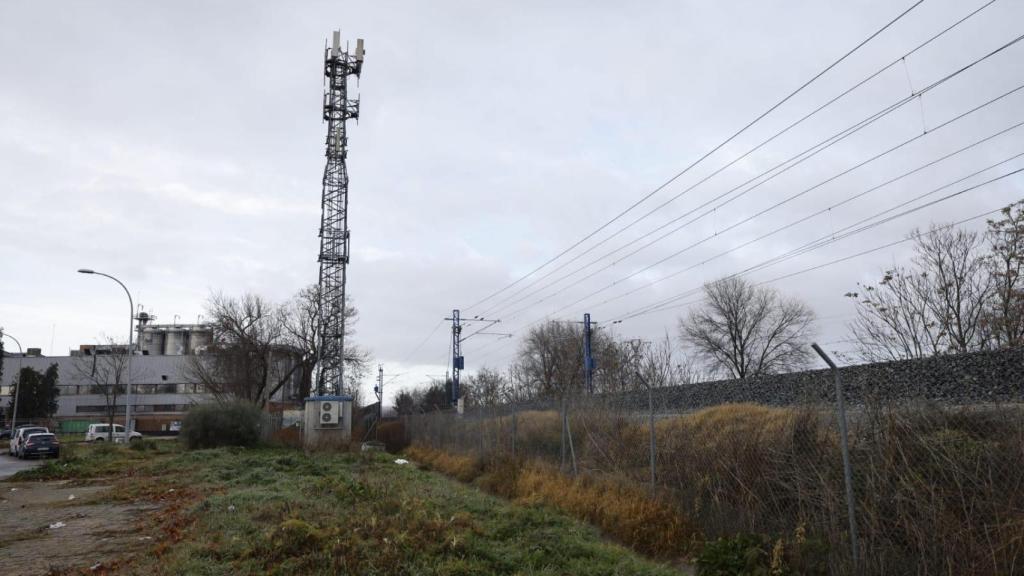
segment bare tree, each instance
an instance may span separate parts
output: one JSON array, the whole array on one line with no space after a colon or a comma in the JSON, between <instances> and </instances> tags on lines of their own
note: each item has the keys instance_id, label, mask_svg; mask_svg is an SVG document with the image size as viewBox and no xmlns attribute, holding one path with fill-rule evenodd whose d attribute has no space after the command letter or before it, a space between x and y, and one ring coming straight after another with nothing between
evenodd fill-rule
<instances>
[{"instance_id":1,"label":"bare tree","mask_svg":"<svg viewBox=\"0 0 1024 576\"><path fill-rule=\"evenodd\" d=\"M261 407L289 384L298 380L298 384L292 392L295 397L305 397L311 392L320 343L319 326L319 295L317 286L308 286L283 305L277 307L259 295L250 294L235 298L215 293L207 303L207 315L213 327L213 340L205 355L192 357L187 372L188 378L220 400L241 399ZM369 360L369 354L354 344L346 346L346 380L356 402L360 396L359 382L365 377ZM349 334L357 316L356 308L347 306Z\"/></svg>"},{"instance_id":2,"label":"bare tree","mask_svg":"<svg viewBox=\"0 0 1024 576\"><path fill-rule=\"evenodd\" d=\"M883 361L925 357L940 353L943 349L942 326L931 316L931 308L928 304L928 290L926 284L920 276L902 267L885 271L877 286L859 284L860 291L847 293L847 297L858 299L855 319L850 324L850 331L861 356L868 361Z\"/></svg>"},{"instance_id":3,"label":"bare tree","mask_svg":"<svg viewBox=\"0 0 1024 576\"><path fill-rule=\"evenodd\" d=\"M109 339L109 353L95 353L91 355L78 357L73 364L73 369L78 379L88 383L88 393L102 395L105 402L105 409L104 414L107 420L109 433L113 434L115 417L118 413L118 399L125 394L128 377L128 345ZM136 369L132 370L133 381L138 381L139 377Z\"/></svg>"},{"instance_id":4,"label":"bare tree","mask_svg":"<svg viewBox=\"0 0 1024 576\"><path fill-rule=\"evenodd\" d=\"M976 233L933 225L926 234L916 230L908 236L915 239L915 256L910 267L899 266L886 271L877 285L859 285L860 291L848 293L848 297L857 299L857 316L849 327L862 357L871 361L883 361L925 357L943 353L959 353L982 349L988 346L989 339L983 327L983 320L992 291L992 283L984 255L980 253L981 240Z\"/></svg>"},{"instance_id":5,"label":"bare tree","mask_svg":"<svg viewBox=\"0 0 1024 576\"><path fill-rule=\"evenodd\" d=\"M798 300L781 296L773 289L756 286L741 277L730 277L704 285L705 302L680 321L680 333L684 341L690 344L711 371L724 371L736 378L745 378L800 369L808 363L809 355L808 343L815 315L807 305Z\"/></svg>"},{"instance_id":6,"label":"bare tree","mask_svg":"<svg viewBox=\"0 0 1024 576\"><path fill-rule=\"evenodd\" d=\"M418 403L415 395L410 390L401 390L396 394L394 402L395 410L397 414L402 416L414 414Z\"/></svg>"},{"instance_id":7,"label":"bare tree","mask_svg":"<svg viewBox=\"0 0 1024 576\"><path fill-rule=\"evenodd\" d=\"M300 397L307 397L312 390L321 341L321 335L319 330L321 303L319 285L313 284L301 290L291 299L278 308L277 314L282 330L282 342L299 353L299 360L301 371L301 382L298 393ZM352 342L352 337L355 333L354 328L358 320L358 312L350 300L346 303L345 316L345 371L346 387L358 396L359 384L365 377L369 368L370 357L366 351Z\"/></svg>"},{"instance_id":8,"label":"bare tree","mask_svg":"<svg viewBox=\"0 0 1024 576\"><path fill-rule=\"evenodd\" d=\"M470 392L471 403L478 406L495 406L504 402L504 394L508 384L505 377L499 372L483 366L477 373L469 377L467 382Z\"/></svg>"},{"instance_id":9,"label":"bare tree","mask_svg":"<svg viewBox=\"0 0 1024 576\"><path fill-rule=\"evenodd\" d=\"M546 396L559 395L582 379L582 329L575 324L551 321L532 328L522 340L518 353L518 362L522 370L524 390L529 396Z\"/></svg>"},{"instance_id":10,"label":"bare tree","mask_svg":"<svg viewBox=\"0 0 1024 576\"><path fill-rule=\"evenodd\" d=\"M666 333L662 339L652 343L646 343L638 348L631 342L631 347L635 352L636 364L634 369L643 388L658 388L677 385L692 382L691 378L693 370L688 364L677 362L674 347L670 336Z\"/></svg>"},{"instance_id":11,"label":"bare tree","mask_svg":"<svg viewBox=\"0 0 1024 576\"><path fill-rule=\"evenodd\" d=\"M205 390L221 401L240 399L261 407L292 378L301 365L296 357L301 357L301 352L285 345L283 339L284 330L274 306L258 295L246 294L239 298L216 294L210 298L207 307L207 315L213 328L213 338L207 354L191 357L187 372L190 380L203 386Z\"/></svg>"},{"instance_id":12,"label":"bare tree","mask_svg":"<svg viewBox=\"0 0 1024 576\"><path fill-rule=\"evenodd\" d=\"M980 251L982 239L977 233L945 226L933 225L926 234L916 230L911 234L917 239L915 243L915 263L927 282L930 308L940 325L949 351L959 353L986 348L986 340L980 324L992 287L985 260Z\"/></svg>"},{"instance_id":13,"label":"bare tree","mask_svg":"<svg viewBox=\"0 0 1024 576\"><path fill-rule=\"evenodd\" d=\"M992 284L992 294L983 318L983 325L994 346L1002 348L1024 346L1024 279L1021 274L1024 270L1024 201L1003 208L1000 219L988 221L987 239L989 251L986 261Z\"/></svg>"}]
</instances>

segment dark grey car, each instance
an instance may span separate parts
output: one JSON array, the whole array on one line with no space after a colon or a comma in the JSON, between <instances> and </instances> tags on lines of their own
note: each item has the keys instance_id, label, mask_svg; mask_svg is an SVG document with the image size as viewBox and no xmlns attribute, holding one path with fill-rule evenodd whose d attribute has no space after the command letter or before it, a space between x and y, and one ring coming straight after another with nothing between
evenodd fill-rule
<instances>
[{"instance_id":1,"label":"dark grey car","mask_svg":"<svg viewBox=\"0 0 1024 576\"><path fill-rule=\"evenodd\" d=\"M58 457L60 452L60 444L55 434L51 433L35 433L29 435L21 449L20 453L20 457L24 459L35 457Z\"/></svg>"}]
</instances>

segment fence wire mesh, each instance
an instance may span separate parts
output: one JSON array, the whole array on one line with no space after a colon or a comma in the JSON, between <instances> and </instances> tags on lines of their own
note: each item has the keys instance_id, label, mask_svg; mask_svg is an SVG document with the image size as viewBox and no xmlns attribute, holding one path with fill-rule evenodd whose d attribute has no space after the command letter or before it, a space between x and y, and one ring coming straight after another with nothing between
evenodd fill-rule
<instances>
[{"instance_id":1,"label":"fence wire mesh","mask_svg":"<svg viewBox=\"0 0 1024 576\"><path fill-rule=\"evenodd\" d=\"M845 403L857 547L851 548L850 504L846 493L833 372L821 370L753 379L666 386L635 385L623 391L587 394L576 388L554 396L524 398L512 382L502 402L467 407L463 414L441 411L407 417L407 433L412 443L477 458L484 464L508 461L519 467L539 463L580 478L606 478L645 490L696 526L704 540L746 533L821 544L829 574L1024 574L1024 351L1012 350L840 368Z\"/></svg>"}]
</instances>

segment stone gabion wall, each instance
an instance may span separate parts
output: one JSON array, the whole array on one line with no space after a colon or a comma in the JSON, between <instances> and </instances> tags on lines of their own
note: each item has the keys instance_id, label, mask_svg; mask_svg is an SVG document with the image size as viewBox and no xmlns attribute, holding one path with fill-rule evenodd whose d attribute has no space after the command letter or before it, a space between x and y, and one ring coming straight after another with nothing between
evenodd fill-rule
<instances>
[{"instance_id":1,"label":"stone gabion wall","mask_svg":"<svg viewBox=\"0 0 1024 576\"><path fill-rule=\"evenodd\" d=\"M930 401L953 405L964 405L1024 401L1024 348L941 356L923 359L865 364L839 368L846 402L855 406L869 402L885 402ZM719 404L748 402L768 405L785 406L811 402L834 402L835 397L832 371L823 369L740 380L718 380L655 390L655 402L664 408L685 410L701 408ZM646 403L646 398L636 397L637 408Z\"/></svg>"}]
</instances>

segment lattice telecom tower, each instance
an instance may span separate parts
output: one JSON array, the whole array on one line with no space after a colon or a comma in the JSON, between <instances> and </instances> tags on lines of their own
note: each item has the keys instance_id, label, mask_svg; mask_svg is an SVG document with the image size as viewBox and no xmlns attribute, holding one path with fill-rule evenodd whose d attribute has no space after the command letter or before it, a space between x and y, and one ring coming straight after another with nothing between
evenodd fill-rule
<instances>
[{"instance_id":1,"label":"lattice telecom tower","mask_svg":"<svg viewBox=\"0 0 1024 576\"><path fill-rule=\"evenodd\" d=\"M355 53L350 56L347 46L343 49L340 44L340 31L333 31L331 47L325 47L324 72L326 85L323 102L323 118L327 123L326 152L326 164L323 176L319 263L320 332L318 392L322 394L328 392L341 393L343 389L344 362L345 304L346 270L349 259L347 146L346 120L358 118L359 101L348 97L348 77L360 75L364 57L363 40L357 39Z\"/></svg>"}]
</instances>

